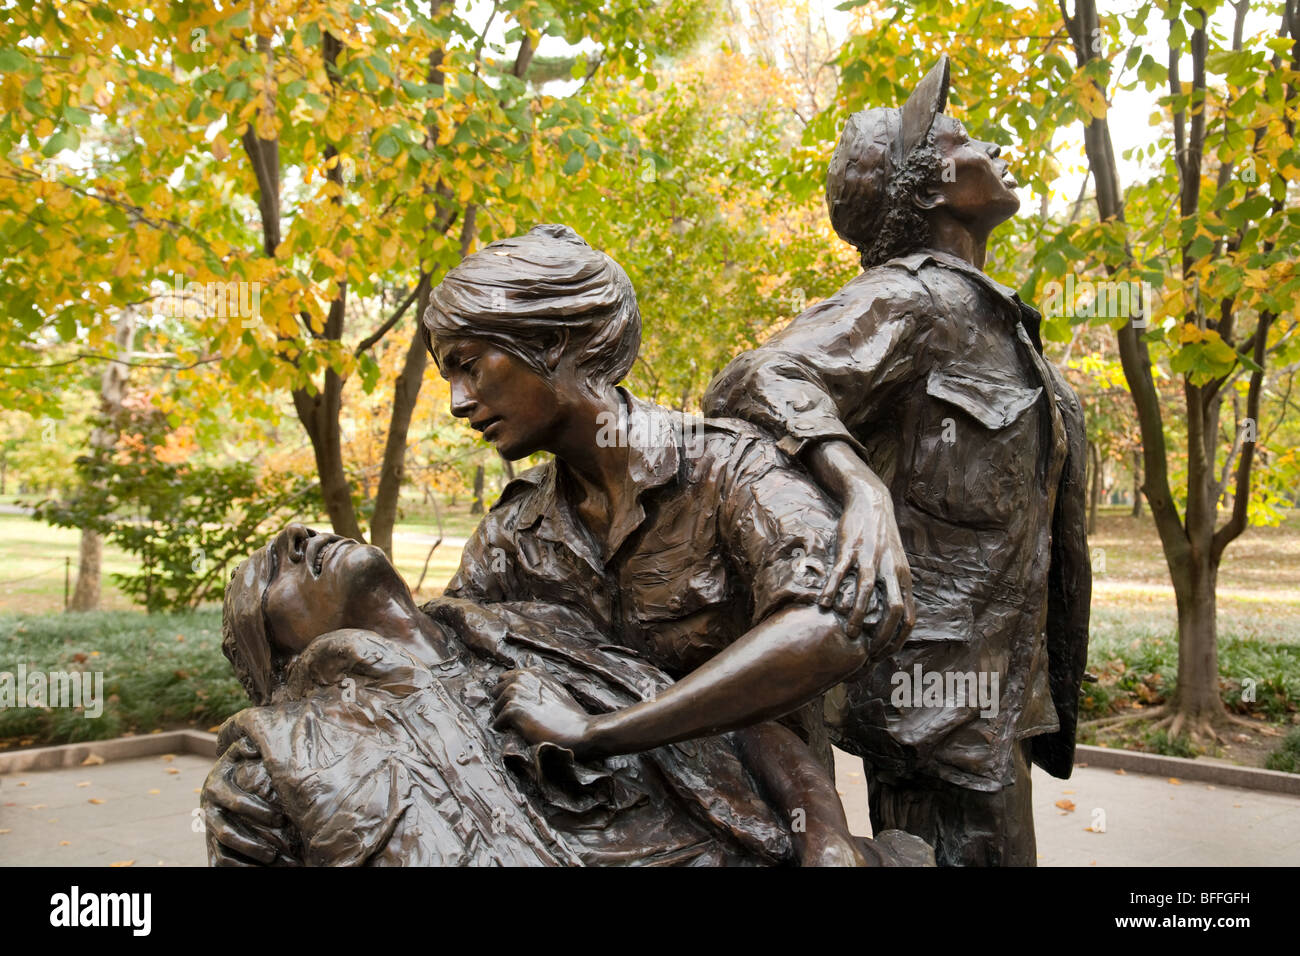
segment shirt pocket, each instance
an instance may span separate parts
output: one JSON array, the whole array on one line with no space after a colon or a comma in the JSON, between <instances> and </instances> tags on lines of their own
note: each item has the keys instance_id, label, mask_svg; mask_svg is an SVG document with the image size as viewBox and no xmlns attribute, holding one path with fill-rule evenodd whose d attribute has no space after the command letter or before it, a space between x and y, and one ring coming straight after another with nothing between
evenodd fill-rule
<instances>
[{"instance_id":1,"label":"shirt pocket","mask_svg":"<svg viewBox=\"0 0 1300 956\"><path fill-rule=\"evenodd\" d=\"M696 542L687 540L659 550L638 554L628 561L626 572L627 593L631 603L630 610L635 617L645 622L658 622L682 619L712 606L726 603L728 599L726 568L720 556L713 553L701 553Z\"/></svg>"},{"instance_id":2,"label":"shirt pocket","mask_svg":"<svg viewBox=\"0 0 1300 956\"><path fill-rule=\"evenodd\" d=\"M915 623L907 639L907 643L922 643L940 641L971 642L974 636L974 618L970 597L956 588L954 577L957 572L941 573L911 562L913 596L916 614Z\"/></svg>"},{"instance_id":3,"label":"shirt pocket","mask_svg":"<svg viewBox=\"0 0 1300 956\"><path fill-rule=\"evenodd\" d=\"M1038 463L1038 445L1034 416L1026 413L1038 403L1044 389L1028 387L986 373L936 369L928 377L925 389L928 398L920 415L907 494L909 502L926 513L955 524L977 527L1003 527L1027 505Z\"/></svg>"}]
</instances>

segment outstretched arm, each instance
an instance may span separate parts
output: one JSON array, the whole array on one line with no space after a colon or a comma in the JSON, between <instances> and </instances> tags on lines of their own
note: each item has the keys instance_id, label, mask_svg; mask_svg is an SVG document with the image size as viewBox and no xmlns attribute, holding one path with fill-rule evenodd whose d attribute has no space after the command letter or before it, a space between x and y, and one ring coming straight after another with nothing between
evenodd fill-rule
<instances>
[{"instance_id":1,"label":"outstretched arm","mask_svg":"<svg viewBox=\"0 0 1300 956\"><path fill-rule=\"evenodd\" d=\"M499 726L512 725L531 742L549 741L569 748L582 758L637 752L680 741L730 731L787 714L858 670L868 659L864 643L846 636L841 618L834 612L811 604L788 607L766 618L723 651L653 699L608 714L591 715L581 708L556 681L532 669L508 672L497 686L496 722Z\"/></svg>"}]
</instances>

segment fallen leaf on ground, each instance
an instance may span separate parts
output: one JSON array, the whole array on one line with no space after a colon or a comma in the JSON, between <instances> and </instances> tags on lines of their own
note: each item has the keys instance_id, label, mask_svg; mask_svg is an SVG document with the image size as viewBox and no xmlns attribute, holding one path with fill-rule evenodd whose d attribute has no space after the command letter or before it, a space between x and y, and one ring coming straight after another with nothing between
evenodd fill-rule
<instances>
[{"instance_id":1,"label":"fallen leaf on ground","mask_svg":"<svg viewBox=\"0 0 1300 956\"><path fill-rule=\"evenodd\" d=\"M1074 794L1076 791L1072 789L1063 789L1062 793L1067 795Z\"/></svg>"},{"instance_id":2,"label":"fallen leaf on ground","mask_svg":"<svg viewBox=\"0 0 1300 956\"><path fill-rule=\"evenodd\" d=\"M90 798L88 802L92 804L99 805L105 803L105 800L101 798Z\"/></svg>"},{"instance_id":3,"label":"fallen leaf on ground","mask_svg":"<svg viewBox=\"0 0 1300 956\"><path fill-rule=\"evenodd\" d=\"M1067 799L1056 801L1055 806L1066 812L1072 812L1076 809L1076 805L1071 801Z\"/></svg>"},{"instance_id":4,"label":"fallen leaf on ground","mask_svg":"<svg viewBox=\"0 0 1300 956\"><path fill-rule=\"evenodd\" d=\"M176 768L168 768L167 771L168 774L177 775L181 772Z\"/></svg>"},{"instance_id":5,"label":"fallen leaf on ground","mask_svg":"<svg viewBox=\"0 0 1300 956\"><path fill-rule=\"evenodd\" d=\"M71 845L70 841L65 840L61 841L60 841L59 845L62 846L66 846Z\"/></svg>"},{"instance_id":6,"label":"fallen leaf on ground","mask_svg":"<svg viewBox=\"0 0 1300 956\"><path fill-rule=\"evenodd\" d=\"M158 789L152 789L147 792L151 795L157 795L162 792Z\"/></svg>"},{"instance_id":7,"label":"fallen leaf on ground","mask_svg":"<svg viewBox=\"0 0 1300 956\"><path fill-rule=\"evenodd\" d=\"M0 829L0 835L5 834L11 833L13 829L7 828L3 829Z\"/></svg>"},{"instance_id":8,"label":"fallen leaf on ground","mask_svg":"<svg viewBox=\"0 0 1300 956\"><path fill-rule=\"evenodd\" d=\"M113 862L109 864L110 868L132 867L135 861L131 860Z\"/></svg>"},{"instance_id":9,"label":"fallen leaf on ground","mask_svg":"<svg viewBox=\"0 0 1300 956\"><path fill-rule=\"evenodd\" d=\"M88 787L91 785L89 781L84 781L82 782L77 782L75 787L81 788Z\"/></svg>"},{"instance_id":10,"label":"fallen leaf on ground","mask_svg":"<svg viewBox=\"0 0 1300 956\"><path fill-rule=\"evenodd\" d=\"M82 766L93 766L103 764L105 761L103 757L94 753L90 753L82 763Z\"/></svg>"},{"instance_id":11,"label":"fallen leaf on ground","mask_svg":"<svg viewBox=\"0 0 1300 956\"><path fill-rule=\"evenodd\" d=\"M43 809L48 805L42 804L30 805L28 809Z\"/></svg>"},{"instance_id":12,"label":"fallen leaf on ground","mask_svg":"<svg viewBox=\"0 0 1300 956\"><path fill-rule=\"evenodd\" d=\"M175 760L175 755L170 753L162 755L160 759L166 762L171 762Z\"/></svg>"},{"instance_id":13,"label":"fallen leaf on ground","mask_svg":"<svg viewBox=\"0 0 1300 956\"><path fill-rule=\"evenodd\" d=\"M1172 785L1182 785L1182 781L1175 777L1169 777L1168 782Z\"/></svg>"},{"instance_id":14,"label":"fallen leaf on ground","mask_svg":"<svg viewBox=\"0 0 1300 956\"><path fill-rule=\"evenodd\" d=\"M21 787L25 787L29 786L29 782L27 781L22 781L18 782L17 786Z\"/></svg>"},{"instance_id":15,"label":"fallen leaf on ground","mask_svg":"<svg viewBox=\"0 0 1300 956\"><path fill-rule=\"evenodd\" d=\"M1122 769L1117 769L1113 772L1118 775L1126 775L1126 771L1125 770L1121 768Z\"/></svg>"}]
</instances>

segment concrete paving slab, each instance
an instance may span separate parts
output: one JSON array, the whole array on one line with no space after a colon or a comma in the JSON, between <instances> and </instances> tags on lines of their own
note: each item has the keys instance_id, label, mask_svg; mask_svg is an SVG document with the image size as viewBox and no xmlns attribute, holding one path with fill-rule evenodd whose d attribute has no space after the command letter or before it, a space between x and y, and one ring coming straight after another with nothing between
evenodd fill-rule
<instances>
[{"instance_id":1,"label":"concrete paving slab","mask_svg":"<svg viewBox=\"0 0 1300 956\"><path fill-rule=\"evenodd\" d=\"M1066 782L1035 771L1032 779L1040 866L1300 866L1300 797L1239 789L1083 766ZM0 775L0 832L0 865L104 865L134 859L135 865L203 866L206 862L203 834L195 831L193 811L211 760L192 754L176 754L171 760L150 756L93 766ZM853 832L871 833L861 761L837 751L837 782ZM1067 800L1073 810L1056 805Z\"/></svg>"},{"instance_id":2,"label":"concrete paving slab","mask_svg":"<svg viewBox=\"0 0 1300 956\"><path fill-rule=\"evenodd\" d=\"M1036 769L1031 773L1039 866L1300 866L1300 797L1206 784L1092 767L1078 767L1069 780L1057 780ZM865 782L860 760L836 751L837 784L853 832L870 833Z\"/></svg>"},{"instance_id":3,"label":"concrete paving slab","mask_svg":"<svg viewBox=\"0 0 1300 956\"><path fill-rule=\"evenodd\" d=\"M0 832L0 857L0 865L102 865L134 859L136 865L205 865L206 859L202 832L194 832L192 810L198 807L199 791L213 761L193 754L168 754L51 770L21 772L0 776Z\"/></svg>"}]
</instances>

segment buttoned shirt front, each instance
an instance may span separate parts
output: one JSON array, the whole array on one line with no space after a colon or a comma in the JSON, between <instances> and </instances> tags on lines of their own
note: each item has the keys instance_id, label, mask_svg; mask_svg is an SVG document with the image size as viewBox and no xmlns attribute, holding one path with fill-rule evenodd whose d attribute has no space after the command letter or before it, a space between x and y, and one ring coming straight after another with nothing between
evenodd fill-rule
<instances>
[{"instance_id":1,"label":"buttoned shirt front","mask_svg":"<svg viewBox=\"0 0 1300 956\"><path fill-rule=\"evenodd\" d=\"M612 643L633 650L678 680L731 644L755 624L785 606L816 602L834 553L838 518L836 508L803 470L754 427L738 421L700 419L646 403L621 390L627 417L611 426L605 440L627 443L630 510L613 518L607 543L600 544L576 514L576 487L564 464L552 461L523 473L508 485L466 545L460 567L445 593L482 604L507 601L538 601L571 606L585 614ZM806 708L793 727L812 743L824 736L819 708Z\"/></svg>"}]
</instances>

